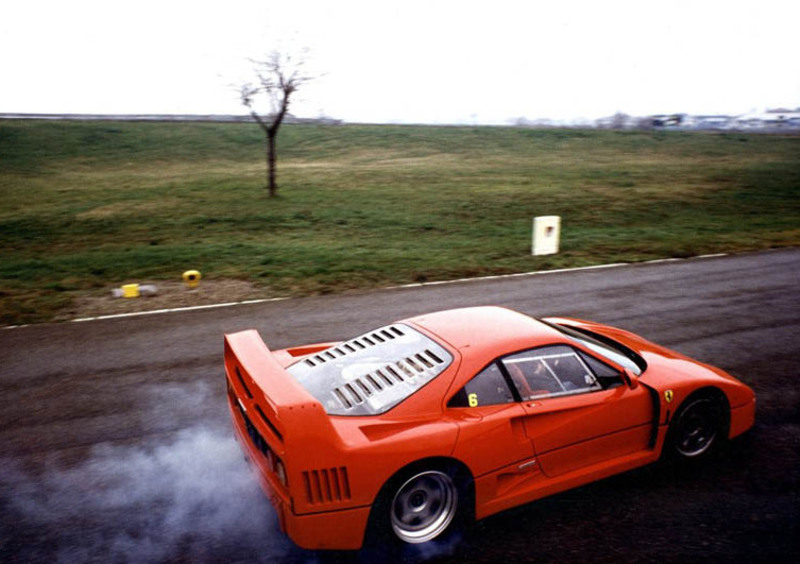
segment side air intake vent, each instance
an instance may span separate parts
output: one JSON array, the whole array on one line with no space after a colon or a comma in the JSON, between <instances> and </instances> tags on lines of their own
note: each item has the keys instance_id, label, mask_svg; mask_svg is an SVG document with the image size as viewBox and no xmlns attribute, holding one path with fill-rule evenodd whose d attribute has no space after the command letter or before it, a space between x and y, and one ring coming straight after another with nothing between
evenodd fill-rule
<instances>
[{"instance_id":1,"label":"side air intake vent","mask_svg":"<svg viewBox=\"0 0 800 564\"><path fill-rule=\"evenodd\" d=\"M316 470L306 471L302 473L307 502L311 504L332 503L351 500L350 486L346 467L342 466L332 468Z\"/></svg>"}]
</instances>

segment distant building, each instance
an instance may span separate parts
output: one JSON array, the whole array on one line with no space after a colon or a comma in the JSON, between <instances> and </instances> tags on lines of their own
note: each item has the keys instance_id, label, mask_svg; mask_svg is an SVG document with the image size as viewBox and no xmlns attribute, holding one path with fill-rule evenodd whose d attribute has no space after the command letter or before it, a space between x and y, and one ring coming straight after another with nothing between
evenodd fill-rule
<instances>
[{"instance_id":1,"label":"distant building","mask_svg":"<svg viewBox=\"0 0 800 564\"><path fill-rule=\"evenodd\" d=\"M766 116L765 123L768 128L795 128L800 127L800 108L793 110L780 108L778 109L770 109L766 111L765 116Z\"/></svg>"},{"instance_id":2,"label":"distant building","mask_svg":"<svg viewBox=\"0 0 800 564\"><path fill-rule=\"evenodd\" d=\"M733 129L733 125L735 120L734 116L720 115L693 115L686 118L686 126L691 129L710 130L722 130Z\"/></svg>"},{"instance_id":3,"label":"distant building","mask_svg":"<svg viewBox=\"0 0 800 564\"><path fill-rule=\"evenodd\" d=\"M795 130L800 129L800 109L793 110L785 109L771 109L764 112L755 112L735 117L735 128L739 130L758 131Z\"/></svg>"},{"instance_id":4,"label":"distant building","mask_svg":"<svg viewBox=\"0 0 800 564\"><path fill-rule=\"evenodd\" d=\"M681 113L679 114L663 114L650 116L652 123L652 127L657 128L678 128L682 126L687 116L686 114Z\"/></svg>"}]
</instances>

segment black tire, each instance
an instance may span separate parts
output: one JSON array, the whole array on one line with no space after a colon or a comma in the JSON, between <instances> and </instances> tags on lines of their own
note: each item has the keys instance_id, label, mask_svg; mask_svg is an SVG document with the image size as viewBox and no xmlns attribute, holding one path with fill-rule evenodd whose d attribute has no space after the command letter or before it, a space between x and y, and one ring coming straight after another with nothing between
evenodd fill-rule
<instances>
[{"instance_id":1,"label":"black tire","mask_svg":"<svg viewBox=\"0 0 800 564\"><path fill-rule=\"evenodd\" d=\"M669 454L672 458L686 460L695 459L709 455L721 443L726 439L727 433L728 410L726 401L715 394L708 393L691 396L683 403L670 424L668 443Z\"/></svg>"},{"instance_id":2,"label":"black tire","mask_svg":"<svg viewBox=\"0 0 800 564\"><path fill-rule=\"evenodd\" d=\"M408 468L397 475L385 485L373 506L370 521L369 535L374 538L368 540L398 545L417 545L442 539L461 529L470 519L473 514L473 491L471 478L466 471L454 465L420 464Z\"/></svg>"}]
</instances>

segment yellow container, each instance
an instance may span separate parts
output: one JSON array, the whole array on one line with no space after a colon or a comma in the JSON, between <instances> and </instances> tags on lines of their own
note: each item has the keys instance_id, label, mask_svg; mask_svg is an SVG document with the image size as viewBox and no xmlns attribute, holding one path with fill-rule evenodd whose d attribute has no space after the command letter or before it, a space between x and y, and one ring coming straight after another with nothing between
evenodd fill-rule
<instances>
[{"instance_id":1,"label":"yellow container","mask_svg":"<svg viewBox=\"0 0 800 564\"><path fill-rule=\"evenodd\" d=\"M139 288L139 284L127 284L122 286L123 297L128 298L134 298L140 296Z\"/></svg>"},{"instance_id":2,"label":"yellow container","mask_svg":"<svg viewBox=\"0 0 800 564\"><path fill-rule=\"evenodd\" d=\"M200 282L201 277L201 273L196 270L189 270L184 272L182 277L186 285L190 288L194 288L198 286Z\"/></svg>"}]
</instances>

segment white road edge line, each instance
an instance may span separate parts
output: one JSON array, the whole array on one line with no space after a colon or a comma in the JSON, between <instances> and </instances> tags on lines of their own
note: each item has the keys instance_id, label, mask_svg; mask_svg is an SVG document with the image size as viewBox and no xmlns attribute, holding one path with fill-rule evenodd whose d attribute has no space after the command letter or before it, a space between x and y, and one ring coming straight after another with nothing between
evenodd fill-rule
<instances>
[{"instance_id":1,"label":"white road edge line","mask_svg":"<svg viewBox=\"0 0 800 564\"><path fill-rule=\"evenodd\" d=\"M465 278L452 280L414 283L384 288L380 290L391 290L443 285L504 279L574 272L606 269L626 266L674 262L686 260L715 258L728 256L730 253L716 253L683 258L675 258L659 259L641 262L617 263L579 267L488 276L475 278ZM95 316L72 319L67 322L83 322L112 319L126 318L168 313L173 313L229 307L233 306L255 304L288 300L291 297L277 297L271 298L255 299L233 302L163 309L126 313ZM24 327L28 325L1 327L5 329L11 329Z\"/></svg>"},{"instance_id":2,"label":"white road edge line","mask_svg":"<svg viewBox=\"0 0 800 564\"><path fill-rule=\"evenodd\" d=\"M612 263L608 264L571 268L508 274L502 275L496 275L473 278L468 278L440 281L414 283L386 288L386 290L397 289L413 288L429 286L485 281L503 279L551 274L612 268L629 265L638 263Z\"/></svg>"},{"instance_id":3,"label":"white road edge line","mask_svg":"<svg viewBox=\"0 0 800 564\"><path fill-rule=\"evenodd\" d=\"M69 322L82 322L99 320L123 318L159 314L192 311L199 310L220 308L241 305L254 304L281 301L289 299L288 297L278 297L274 298L265 298L215 304L209 304L176 308L172 308L126 313L97 316L73 319Z\"/></svg>"},{"instance_id":4,"label":"white road edge line","mask_svg":"<svg viewBox=\"0 0 800 564\"><path fill-rule=\"evenodd\" d=\"M701 255L694 257L695 258L699 259L712 258L723 257L728 255L728 253L719 253L715 254L711 254Z\"/></svg>"}]
</instances>

